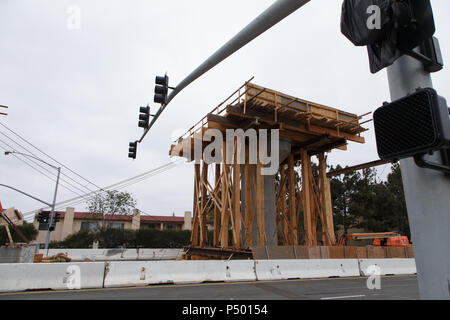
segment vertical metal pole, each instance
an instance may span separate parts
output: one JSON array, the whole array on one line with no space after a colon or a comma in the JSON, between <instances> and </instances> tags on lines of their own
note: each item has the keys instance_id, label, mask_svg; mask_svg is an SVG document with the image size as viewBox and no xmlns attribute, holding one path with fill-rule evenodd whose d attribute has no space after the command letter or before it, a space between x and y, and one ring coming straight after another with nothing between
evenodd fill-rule
<instances>
[{"instance_id":1,"label":"vertical metal pole","mask_svg":"<svg viewBox=\"0 0 450 320\"><path fill-rule=\"evenodd\" d=\"M55 207L57 192L59 181L61 168L59 166L57 169L58 171L56 183L53 200L52 204L52 208L49 222L47 235L45 247L46 252L46 256L48 256L49 245L50 235L50 229L52 225L53 221L54 211L55 213Z\"/></svg>"},{"instance_id":2,"label":"vertical metal pole","mask_svg":"<svg viewBox=\"0 0 450 320\"><path fill-rule=\"evenodd\" d=\"M401 161L401 168L408 214L417 270L420 293L421 299L450 299L450 178L438 171L417 167L412 157ZM395 100L413 92L417 87L432 87L432 82L430 74L424 71L422 63L408 56L403 56L387 69L391 98ZM437 152L429 158L437 162L441 161L441 154Z\"/></svg>"}]
</instances>

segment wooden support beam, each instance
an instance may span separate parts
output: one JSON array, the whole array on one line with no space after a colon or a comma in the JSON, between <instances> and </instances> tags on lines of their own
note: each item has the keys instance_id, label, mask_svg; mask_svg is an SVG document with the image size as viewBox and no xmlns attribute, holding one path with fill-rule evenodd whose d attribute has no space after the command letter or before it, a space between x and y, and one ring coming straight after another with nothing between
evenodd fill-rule
<instances>
[{"instance_id":1,"label":"wooden support beam","mask_svg":"<svg viewBox=\"0 0 450 320\"><path fill-rule=\"evenodd\" d=\"M245 178L245 192L244 196L245 202L245 239L246 247L250 248L253 244L252 234L253 232L253 224L255 208L255 197L253 192L252 194L252 184L253 186L253 190L256 190L256 183L254 183L254 166L249 163L249 147L250 146L246 145L246 162L244 166Z\"/></svg>"},{"instance_id":2,"label":"wooden support beam","mask_svg":"<svg viewBox=\"0 0 450 320\"><path fill-rule=\"evenodd\" d=\"M311 173L309 169L310 165L310 157L307 152L307 150L301 150L302 175L302 199L304 220L305 236L305 243L308 247L313 245L312 224L311 204L310 183L310 179L309 177Z\"/></svg>"},{"instance_id":3,"label":"wooden support beam","mask_svg":"<svg viewBox=\"0 0 450 320\"><path fill-rule=\"evenodd\" d=\"M226 157L226 142L223 142L222 153L222 159L225 159L222 163L222 168L223 172L222 177L222 192L221 196L222 200L221 225L220 238L220 244L222 248L228 248L228 235L229 215L228 194L229 196L228 187L228 166L225 161Z\"/></svg>"},{"instance_id":4,"label":"wooden support beam","mask_svg":"<svg viewBox=\"0 0 450 320\"><path fill-rule=\"evenodd\" d=\"M233 203L234 221L233 236L234 234L233 244L234 248L240 248L241 244L241 209L240 194L241 196L240 188L241 182L240 165L238 160L240 156L240 150L241 148L239 144L238 139L235 139L234 144L234 150L233 181Z\"/></svg>"},{"instance_id":5,"label":"wooden support beam","mask_svg":"<svg viewBox=\"0 0 450 320\"><path fill-rule=\"evenodd\" d=\"M198 233L199 219L199 210L200 212L198 197L199 199L199 189L200 169L200 165L201 164L197 163L194 166L194 190L193 211L193 221L191 237L191 242L193 246L198 246L198 241L199 237Z\"/></svg>"},{"instance_id":6,"label":"wooden support beam","mask_svg":"<svg viewBox=\"0 0 450 320\"><path fill-rule=\"evenodd\" d=\"M293 230L290 241L291 245L298 245L298 221L296 211L296 194L295 190L296 178L294 170L294 156L292 152L288 158L288 172L289 194L289 220L291 224L291 229Z\"/></svg>"},{"instance_id":7,"label":"wooden support beam","mask_svg":"<svg viewBox=\"0 0 450 320\"><path fill-rule=\"evenodd\" d=\"M214 207L214 227L213 242L213 246L215 247L219 245L220 226L221 214L220 207L216 204ZM217 195L219 196L221 191L221 167L220 163L216 163L215 168L215 190L217 191Z\"/></svg>"},{"instance_id":8,"label":"wooden support beam","mask_svg":"<svg viewBox=\"0 0 450 320\"><path fill-rule=\"evenodd\" d=\"M335 245L336 241L334 230L334 226L333 217L331 196L330 181L326 173L326 158L324 153L318 154L319 160L319 180L321 199L325 224L322 230L326 237L327 243L324 245Z\"/></svg>"},{"instance_id":9,"label":"wooden support beam","mask_svg":"<svg viewBox=\"0 0 450 320\"><path fill-rule=\"evenodd\" d=\"M374 161L349 167L344 168L344 169L332 171L327 173L327 177L331 177L349 173L359 170L365 169L367 168L374 167L386 164L391 162L392 161L381 160L378 160Z\"/></svg>"},{"instance_id":10,"label":"wooden support beam","mask_svg":"<svg viewBox=\"0 0 450 320\"><path fill-rule=\"evenodd\" d=\"M208 165L205 161L201 161L203 162L202 166L201 183L201 211L199 216L200 228L200 247L205 247L207 244L207 229L206 225L207 205L207 190L206 185L208 177Z\"/></svg>"},{"instance_id":11,"label":"wooden support beam","mask_svg":"<svg viewBox=\"0 0 450 320\"><path fill-rule=\"evenodd\" d=\"M287 214L286 191L286 165L282 165L281 167L280 165L280 186L279 190L280 200L280 209L282 218L281 222L282 228L281 227L282 233L283 246L284 245L290 245L291 243L289 233Z\"/></svg>"},{"instance_id":12,"label":"wooden support beam","mask_svg":"<svg viewBox=\"0 0 450 320\"><path fill-rule=\"evenodd\" d=\"M256 172L256 185L257 219L257 240L258 246L264 246L266 243L265 222L264 211L264 177L261 173L262 165L258 155L258 160Z\"/></svg>"}]
</instances>

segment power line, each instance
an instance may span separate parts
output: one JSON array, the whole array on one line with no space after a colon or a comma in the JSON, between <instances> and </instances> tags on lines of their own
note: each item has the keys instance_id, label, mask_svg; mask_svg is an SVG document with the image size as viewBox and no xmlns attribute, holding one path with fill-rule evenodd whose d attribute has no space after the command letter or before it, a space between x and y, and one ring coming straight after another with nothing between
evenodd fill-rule
<instances>
[{"instance_id":1,"label":"power line","mask_svg":"<svg viewBox=\"0 0 450 320\"><path fill-rule=\"evenodd\" d=\"M67 166L62 163L58 161L54 158L43 151L27 140L11 129L7 127L7 126L0 122L0 126L1 125L19 138L31 146L57 163L80 178L85 181L89 183L99 189L102 189L98 185L85 178Z\"/></svg>"},{"instance_id":2,"label":"power line","mask_svg":"<svg viewBox=\"0 0 450 320\"><path fill-rule=\"evenodd\" d=\"M29 153L34 156L38 158L40 158L40 157L24 146L4 133L0 131L0 133ZM41 152L46 155L46 154L42 152L42 151L26 140L10 129L5 126L4 124L0 123L0 125L1 125L14 134L22 140L29 144L33 147ZM77 184L90 191L92 191L92 190L72 178L66 174L62 171L61 174L71 180ZM80 192L85 192L85 191L78 188L76 189L82 191ZM53 161L55 161L54 159L50 157ZM75 185L74 188L76 188Z\"/></svg>"},{"instance_id":3,"label":"power line","mask_svg":"<svg viewBox=\"0 0 450 320\"><path fill-rule=\"evenodd\" d=\"M42 165L37 162L30 159L25 160L12 153L12 155L36 171L40 173L49 179L54 182L57 180L38 169L33 165L31 164L34 164L38 166L49 173L53 176L55 175L55 174ZM81 196L81 194L64 185L63 183L60 183L62 187L77 195ZM7 143L0 139L0 143L1 142L7 146L14 151L18 150L11 146ZM68 182L62 179L59 179L63 182L76 188L75 186L74 186ZM4 151L10 151L3 147L1 147ZM79 190L82 192L86 192L82 190L77 188Z\"/></svg>"},{"instance_id":4,"label":"power line","mask_svg":"<svg viewBox=\"0 0 450 320\"><path fill-rule=\"evenodd\" d=\"M182 160L179 160L174 162L170 162L148 171L138 175L121 181L103 188L101 188L102 191L113 189L119 189L142 181L156 175L164 172L177 166ZM80 200L83 196L80 196L57 203L56 206L58 209L68 205L74 205L79 204L85 202L85 200ZM100 191L100 189L98 190L82 195L86 197L92 196L92 194ZM36 209L23 214L25 216L35 214Z\"/></svg>"}]
</instances>

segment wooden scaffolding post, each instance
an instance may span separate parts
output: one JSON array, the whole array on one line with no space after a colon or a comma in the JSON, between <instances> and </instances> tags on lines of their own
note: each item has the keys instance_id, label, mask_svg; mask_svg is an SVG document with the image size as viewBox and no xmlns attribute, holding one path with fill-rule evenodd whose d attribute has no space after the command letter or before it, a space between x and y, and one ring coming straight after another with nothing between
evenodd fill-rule
<instances>
[{"instance_id":1,"label":"wooden scaffolding post","mask_svg":"<svg viewBox=\"0 0 450 320\"><path fill-rule=\"evenodd\" d=\"M301 149L302 177L302 194L303 202L302 200L303 208L304 221L305 235L305 243L308 247L313 245L312 224L311 208L310 179L309 177L311 173L309 169L310 165L309 166L310 157L308 154L306 149Z\"/></svg>"},{"instance_id":2,"label":"wooden scaffolding post","mask_svg":"<svg viewBox=\"0 0 450 320\"><path fill-rule=\"evenodd\" d=\"M310 209L311 211L311 237L312 245L315 246L317 245L317 224L319 216L319 212L320 208L318 201L318 195L316 192L315 185L316 185L312 171L311 160L309 156L307 163L307 168L309 175L309 181L311 205Z\"/></svg>"},{"instance_id":3,"label":"wooden scaffolding post","mask_svg":"<svg viewBox=\"0 0 450 320\"><path fill-rule=\"evenodd\" d=\"M298 221L296 211L296 194L295 190L296 178L294 168L294 153L290 153L288 160L288 174L289 180L288 178L289 188L289 218L291 226L291 237L290 241L291 245L298 245Z\"/></svg>"},{"instance_id":4,"label":"wooden scaffolding post","mask_svg":"<svg viewBox=\"0 0 450 320\"><path fill-rule=\"evenodd\" d=\"M207 230L206 223L207 205L208 207L207 198L207 189L206 187L208 179L208 165L205 161L201 161L203 162L200 186L201 194L201 209L199 217L200 231L200 245L201 247L205 247L207 243Z\"/></svg>"},{"instance_id":5,"label":"wooden scaffolding post","mask_svg":"<svg viewBox=\"0 0 450 320\"><path fill-rule=\"evenodd\" d=\"M281 220L283 245L288 245L292 244L290 240L288 222L287 212L286 193L286 165L282 165L280 168L280 186L279 191L280 195L279 195L281 203L280 206L281 216Z\"/></svg>"},{"instance_id":6,"label":"wooden scaffolding post","mask_svg":"<svg viewBox=\"0 0 450 320\"><path fill-rule=\"evenodd\" d=\"M233 235L233 248L240 248L241 244L241 206L240 197L241 193L240 191L241 179L239 159L240 155L240 146L236 138L234 145L234 149L233 182L233 216L234 220Z\"/></svg>"},{"instance_id":7,"label":"wooden scaffolding post","mask_svg":"<svg viewBox=\"0 0 450 320\"><path fill-rule=\"evenodd\" d=\"M253 244L252 237L253 227L254 211L255 207L254 202L254 196L252 192L253 175L253 171L254 167L249 163L249 147L250 146L246 145L246 159L244 167L245 177L245 189L244 193L245 209L245 243L247 248L250 248ZM253 184L253 190L257 190L255 184Z\"/></svg>"},{"instance_id":8,"label":"wooden scaffolding post","mask_svg":"<svg viewBox=\"0 0 450 320\"><path fill-rule=\"evenodd\" d=\"M213 246L218 246L220 241L219 237L220 233L220 226L221 214L219 206L216 203L214 206L214 229L213 242ZM215 188L217 191L216 197L217 196L218 198L221 193L221 167L220 163L216 163L215 168Z\"/></svg>"},{"instance_id":9,"label":"wooden scaffolding post","mask_svg":"<svg viewBox=\"0 0 450 320\"><path fill-rule=\"evenodd\" d=\"M229 198L228 200L229 195L228 172L228 166L226 163L226 143L224 140L222 150L222 168L223 172L222 177L222 184L221 182L222 190L221 198L222 206L221 218L220 241L220 246L227 249L229 240L228 237L229 215Z\"/></svg>"},{"instance_id":10,"label":"wooden scaffolding post","mask_svg":"<svg viewBox=\"0 0 450 320\"><path fill-rule=\"evenodd\" d=\"M259 155L261 152L258 152L258 159L256 171L256 192L257 214L257 242L258 246L264 246L266 242L265 224L264 215L264 177L261 172L262 168L262 164L261 164ZM259 151L259 147L258 150Z\"/></svg>"},{"instance_id":11,"label":"wooden scaffolding post","mask_svg":"<svg viewBox=\"0 0 450 320\"><path fill-rule=\"evenodd\" d=\"M197 246L198 244L198 234L199 216L198 218L199 212L199 203L198 199L199 189L200 167L200 163L196 163L195 165L194 163L194 191L193 212L193 220L191 237L191 241L193 246Z\"/></svg>"},{"instance_id":12,"label":"wooden scaffolding post","mask_svg":"<svg viewBox=\"0 0 450 320\"><path fill-rule=\"evenodd\" d=\"M335 245L336 241L334 230L334 226L332 208L331 194L330 185L330 181L326 174L326 158L323 152L318 155L319 161L319 180L322 208L324 217L324 221L321 222L324 226L323 233L326 234L327 244L325 245Z\"/></svg>"}]
</instances>

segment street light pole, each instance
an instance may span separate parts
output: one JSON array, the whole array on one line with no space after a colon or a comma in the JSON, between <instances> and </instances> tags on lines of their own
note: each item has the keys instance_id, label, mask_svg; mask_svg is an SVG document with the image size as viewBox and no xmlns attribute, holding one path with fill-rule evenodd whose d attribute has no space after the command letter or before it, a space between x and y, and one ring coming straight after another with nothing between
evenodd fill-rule
<instances>
[{"instance_id":1,"label":"street light pole","mask_svg":"<svg viewBox=\"0 0 450 320\"><path fill-rule=\"evenodd\" d=\"M46 241L45 248L47 256L48 254L50 235L50 229L52 225L53 221L53 217L55 212L55 206L57 193L59 182L60 177L61 167L57 167L48 163L41 159L32 155L22 153L14 151L5 151L5 155L13 154L17 154L35 159L57 170L57 178L54 193L53 201L51 207L51 211L50 220L48 225Z\"/></svg>"}]
</instances>

